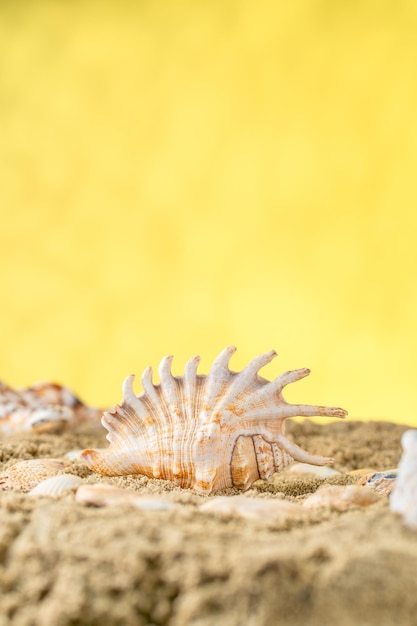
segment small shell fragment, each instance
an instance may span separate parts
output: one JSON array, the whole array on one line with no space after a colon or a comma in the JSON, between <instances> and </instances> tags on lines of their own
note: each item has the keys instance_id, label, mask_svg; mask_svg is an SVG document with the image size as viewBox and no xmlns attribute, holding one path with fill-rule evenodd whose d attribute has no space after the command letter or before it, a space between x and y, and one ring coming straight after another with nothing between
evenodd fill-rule
<instances>
[{"instance_id":1,"label":"small shell fragment","mask_svg":"<svg viewBox=\"0 0 417 626\"><path fill-rule=\"evenodd\" d=\"M393 512L401 514L406 525L413 528L417 529L417 429L411 429L404 432L401 439L401 443L403 448L403 454L398 467L398 479L390 498L390 508Z\"/></svg>"},{"instance_id":2,"label":"small shell fragment","mask_svg":"<svg viewBox=\"0 0 417 626\"><path fill-rule=\"evenodd\" d=\"M285 469L285 473L298 474L308 474L313 475L320 478L326 478L332 476L342 474L337 470L328 466L319 466L306 463L293 463Z\"/></svg>"},{"instance_id":3,"label":"small shell fragment","mask_svg":"<svg viewBox=\"0 0 417 626\"><path fill-rule=\"evenodd\" d=\"M354 485L341 486L335 485L324 485L304 500L303 506L308 509L319 507L327 508L338 511L344 511L352 505L361 506L368 506L380 500L381 496L374 491L366 487Z\"/></svg>"},{"instance_id":4,"label":"small shell fragment","mask_svg":"<svg viewBox=\"0 0 417 626\"><path fill-rule=\"evenodd\" d=\"M44 459L32 459L19 462L7 468L0 476L0 490L6 490L28 492L45 479L55 476L70 466L70 462L65 459L59 458L48 458Z\"/></svg>"},{"instance_id":5,"label":"small shell fragment","mask_svg":"<svg viewBox=\"0 0 417 626\"><path fill-rule=\"evenodd\" d=\"M118 506L129 505L139 509L156 511L161 510L173 509L176 505L171 501L160 496L148 495L144 496L128 490L110 485L104 484L95 484L93 485L83 485L78 488L75 498L76 502L86 505L91 505L99 507L106 506Z\"/></svg>"},{"instance_id":6,"label":"small shell fragment","mask_svg":"<svg viewBox=\"0 0 417 626\"><path fill-rule=\"evenodd\" d=\"M378 493L384 496L389 496L394 489L398 476L398 469L394 469L380 472L373 472L366 474L359 479L356 484L371 488Z\"/></svg>"},{"instance_id":7,"label":"small shell fragment","mask_svg":"<svg viewBox=\"0 0 417 626\"><path fill-rule=\"evenodd\" d=\"M284 500L260 498L256 499L243 496L219 496L211 498L199 507L200 511L221 516L229 516L235 514L246 519L266 521L283 520L295 517L302 517L304 513L301 505Z\"/></svg>"},{"instance_id":8,"label":"small shell fragment","mask_svg":"<svg viewBox=\"0 0 417 626\"><path fill-rule=\"evenodd\" d=\"M28 496L44 496L57 497L71 489L74 489L83 483L83 479L78 476L71 474L60 474L46 479L39 483L29 492Z\"/></svg>"}]
</instances>

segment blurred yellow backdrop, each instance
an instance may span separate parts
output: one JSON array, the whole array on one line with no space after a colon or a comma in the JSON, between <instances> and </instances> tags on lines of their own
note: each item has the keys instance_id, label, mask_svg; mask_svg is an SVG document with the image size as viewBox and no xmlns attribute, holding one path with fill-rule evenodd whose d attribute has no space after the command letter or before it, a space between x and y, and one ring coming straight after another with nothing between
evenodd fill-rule
<instances>
[{"instance_id":1,"label":"blurred yellow backdrop","mask_svg":"<svg viewBox=\"0 0 417 626\"><path fill-rule=\"evenodd\" d=\"M105 405L119 401L121 381L130 372L140 373L149 364L156 366L163 354L175 354L173 373L181 373L186 359L196 353L202 356L200 371L206 373L214 356L227 344L239 346L231 364L238 370L257 354L275 347L280 356L264 371L269 378L291 368L311 367L312 376L287 391L289 401L343 405L353 418L384 418L417 425L416 398L417 122L417 6L415 2L301 0L295 3L272 0L93 2L11 1L0 4L0 276L2 288L0 378L15 387L50 378L67 384L90 404Z\"/></svg>"}]
</instances>

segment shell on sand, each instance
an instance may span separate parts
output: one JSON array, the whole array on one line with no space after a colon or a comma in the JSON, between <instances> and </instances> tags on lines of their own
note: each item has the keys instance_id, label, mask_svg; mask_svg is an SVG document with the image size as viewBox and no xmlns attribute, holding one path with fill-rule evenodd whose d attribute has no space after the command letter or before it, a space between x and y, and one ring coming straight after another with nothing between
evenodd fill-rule
<instances>
[{"instance_id":1,"label":"shell on sand","mask_svg":"<svg viewBox=\"0 0 417 626\"><path fill-rule=\"evenodd\" d=\"M337 470L328 466L318 466L305 463L293 463L286 468L285 472L289 474L300 474L304 475L308 474L313 475L320 478L325 478L336 475L340 475L342 473Z\"/></svg>"},{"instance_id":2,"label":"shell on sand","mask_svg":"<svg viewBox=\"0 0 417 626\"><path fill-rule=\"evenodd\" d=\"M405 523L410 527L417 528L417 429L411 429L404 432L401 441L403 449L403 454L398 467L398 479L390 498L390 509L394 512L402 514Z\"/></svg>"},{"instance_id":3,"label":"shell on sand","mask_svg":"<svg viewBox=\"0 0 417 626\"><path fill-rule=\"evenodd\" d=\"M30 496L44 496L57 497L71 489L74 489L79 486L84 482L83 479L78 476L71 474L60 474L46 479L37 484L28 494Z\"/></svg>"},{"instance_id":4,"label":"shell on sand","mask_svg":"<svg viewBox=\"0 0 417 626\"><path fill-rule=\"evenodd\" d=\"M145 370L142 377L143 393L136 397L132 387L134 376L128 376L123 385L123 401L112 410L104 413L102 424L108 431L109 448L102 452L87 450L82 454L83 461L94 471L107 476L138 474L174 481L182 487L208 493L233 486L244 489L260 478L268 478L274 471L280 471L293 460L319 465L332 464L332 459L311 455L285 437L285 421L288 417L322 415L344 418L348 412L340 408L287 403L282 396L283 387L310 374L308 369L287 372L270 382L258 375L258 371L277 355L273 350L255 358L239 373L229 370L229 360L235 351L235 347L228 347L216 358L207 376L197 374L199 356L192 357L186 364L184 376L176 377L171 374L172 356L165 357L159 367L160 385L153 385L151 367Z\"/></svg>"},{"instance_id":5,"label":"shell on sand","mask_svg":"<svg viewBox=\"0 0 417 626\"><path fill-rule=\"evenodd\" d=\"M169 500L160 496L152 495L148 495L144 496L125 489L110 485L104 484L94 484L92 485L83 485L78 488L75 498L78 503L86 505L91 505L99 507L106 506L120 506L126 505L145 510L165 510L175 508L175 504Z\"/></svg>"},{"instance_id":6,"label":"shell on sand","mask_svg":"<svg viewBox=\"0 0 417 626\"><path fill-rule=\"evenodd\" d=\"M379 472L371 472L361 477L356 484L368 487L374 490L378 493L385 496L389 496L393 490L397 480L398 472L395 468L394 470L390 470Z\"/></svg>"},{"instance_id":7,"label":"shell on sand","mask_svg":"<svg viewBox=\"0 0 417 626\"><path fill-rule=\"evenodd\" d=\"M58 432L70 423L75 425L89 421L99 421L100 411L87 407L68 389L55 383L40 383L27 388L15 390L0 382L0 437L7 437L22 433Z\"/></svg>"},{"instance_id":8,"label":"shell on sand","mask_svg":"<svg viewBox=\"0 0 417 626\"><path fill-rule=\"evenodd\" d=\"M277 520L281 521L296 517L302 517L305 512L300 504L295 503L284 500L265 498L256 499L242 496L219 496L210 499L199 507L200 511L221 516L229 516L235 514L246 519L261 521L272 521Z\"/></svg>"},{"instance_id":9,"label":"shell on sand","mask_svg":"<svg viewBox=\"0 0 417 626\"><path fill-rule=\"evenodd\" d=\"M354 485L343 486L333 485L324 485L304 500L303 507L310 509L320 507L328 508L332 510L343 511L352 505L361 506L368 506L380 500L381 496L374 491L366 487Z\"/></svg>"},{"instance_id":10,"label":"shell on sand","mask_svg":"<svg viewBox=\"0 0 417 626\"><path fill-rule=\"evenodd\" d=\"M69 461L59 458L47 458L45 459L36 459L21 461L7 468L4 472L0 474L0 490L6 490L27 492L31 490L42 481L64 471L70 465Z\"/></svg>"}]
</instances>

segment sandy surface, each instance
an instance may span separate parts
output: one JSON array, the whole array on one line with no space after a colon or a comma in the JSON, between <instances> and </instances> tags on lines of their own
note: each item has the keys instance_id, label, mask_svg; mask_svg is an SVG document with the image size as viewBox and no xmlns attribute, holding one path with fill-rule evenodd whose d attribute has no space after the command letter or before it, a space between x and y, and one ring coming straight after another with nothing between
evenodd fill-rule
<instances>
[{"instance_id":1,"label":"sandy surface","mask_svg":"<svg viewBox=\"0 0 417 626\"><path fill-rule=\"evenodd\" d=\"M387 498L365 508L351 507L347 512L311 511L303 518L250 521L233 515L223 519L197 509L207 498L163 481L151 480L144 477L100 478L76 461L70 469L90 482L100 481L119 485L145 494L158 493L178 503L172 511L142 511L126 507L94 508L75 503L71 492L59 499L36 498L17 492L0 492L0 626L154 625L185 626L262 626L279 624L307 626L347 625L374 626L417 624L417 532L404 527L401 520L389 511ZM345 473L328 479L275 474L269 482L258 481L245 495L252 498L285 498L293 502L301 501L325 482L348 485L355 480L345 472L360 468L390 469L396 466L401 454L399 439L406 427L388 423L344 421L321 426L310 422L288 424L288 433L302 447L311 452L335 457L335 468ZM74 448L105 446L104 433L88 432L74 434L34 436L0 442L0 471L18 460L40 457L57 457Z\"/></svg>"}]
</instances>

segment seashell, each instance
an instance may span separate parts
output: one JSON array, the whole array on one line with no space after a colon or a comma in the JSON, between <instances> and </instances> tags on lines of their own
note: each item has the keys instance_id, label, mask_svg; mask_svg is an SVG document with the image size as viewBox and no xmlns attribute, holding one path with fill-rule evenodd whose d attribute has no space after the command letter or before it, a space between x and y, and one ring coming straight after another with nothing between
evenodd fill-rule
<instances>
[{"instance_id":1,"label":"seashell","mask_svg":"<svg viewBox=\"0 0 417 626\"><path fill-rule=\"evenodd\" d=\"M64 459L56 458L47 458L45 459L35 459L27 460L16 463L0 474L0 490L6 490L28 492L41 482L46 479L56 475L66 469L71 464Z\"/></svg>"},{"instance_id":2,"label":"seashell","mask_svg":"<svg viewBox=\"0 0 417 626\"><path fill-rule=\"evenodd\" d=\"M277 356L274 350L253 359L245 369L238 373L229 370L228 363L236 348L228 347L216 358L207 376L197 374L199 357L195 356L186 363L184 377L174 377L171 373L172 356L165 357L159 366L160 385L153 385L151 368L145 369L142 378L144 392L137 397L132 390L134 375L128 376L124 382L122 403L103 415L102 424L108 431L109 448L102 452L86 450L81 457L93 471L110 476L142 473L148 477L172 480L182 487L207 493L233 486L246 490L256 479L269 477L274 471L280 471L294 459L312 464L325 465L332 463L333 459L311 455L285 437L284 422L288 417L322 415L344 418L348 414L344 409L332 407L288 404L282 396L283 387L310 374L308 369L287 372L270 382L258 375L258 370Z\"/></svg>"},{"instance_id":3,"label":"seashell","mask_svg":"<svg viewBox=\"0 0 417 626\"><path fill-rule=\"evenodd\" d=\"M404 432L401 439L401 443L403 448L403 454L398 467L398 476L396 484L391 494L389 503L391 511L401 514L405 523L410 527L417 528L417 429L411 429Z\"/></svg>"},{"instance_id":4,"label":"seashell","mask_svg":"<svg viewBox=\"0 0 417 626\"><path fill-rule=\"evenodd\" d=\"M148 495L144 496L128 490L110 485L104 484L94 484L92 485L83 485L77 489L75 498L78 503L87 505L102 506L119 506L128 505L143 510L165 510L175 508L175 504L171 501L165 498L154 495Z\"/></svg>"},{"instance_id":5,"label":"seashell","mask_svg":"<svg viewBox=\"0 0 417 626\"><path fill-rule=\"evenodd\" d=\"M68 389L55 383L44 382L19 390L14 390L0 382L0 437L7 437L17 434L28 432L54 432L62 430L69 422L75 425L87 421L98 421L98 410L87 407Z\"/></svg>"},{"instance_id":6,"label":"seashell","mask_svg":"<svg viewBox=\"0 0 417 626\"><path fill-rule=\"evenodd\" d=\"M235 514L246 519L260 521L282 521L296 517L302 517L305 512L300 504L295 503L284 500L260 498L258 499L241 496L220 496L209 499L199 507L200 511L221 516L229 516Z\"/></svg>"},{"instance_id":7,"label":"seashell","mask_svg":"<svg viewBox=\"0 0 417 626\"><path fill-rule=\"evenodd\" d=\"M340 475L342 473L333 468L326 466L318 466L305 463L293 463L286 468L285 472L293 474L301 474L303 475L308 474L313 475L320 478L325 478L336 475Z\"/></svg>"},{"instance_id":8,"label":"seashell","mask_svg":"<svg viewBox=\"0 0 417 626\"><path fill-rule=\"evenodd\" d=\"M30 490L28 496L47 496L56 497L61 495L70 489L77 487L83 483L83 479L78 476L71 474L60 474L46 479L37 484L34 488Z\"/></svg>"},{"instance_id":9,"label":"seashell","mask_svg":"<svg viewBox=\"0 0 417 626\"><path fill-rule=\"evenodd\" d=\"M363 506L367 506L380 500L380 496L374 491L366 487L354 485L343 486L333 485L324 485L304 500L303 506L309 509L319 507L327 508L338 511L345 511L350 505Z\"/></svg>"},{"instance_id":10,"label":"seashell","mask_svg":"<svg viewBox=\"0 0 417 626\"><path fill-rule=\"evenodd\" d=\"M395 487L398 475L398 470L394 469L380 472L371 472L362 476L357 482L356 484L368 487L374 490L378 493L385 496L389 496Z\"/></svg>"}]
</instances>

